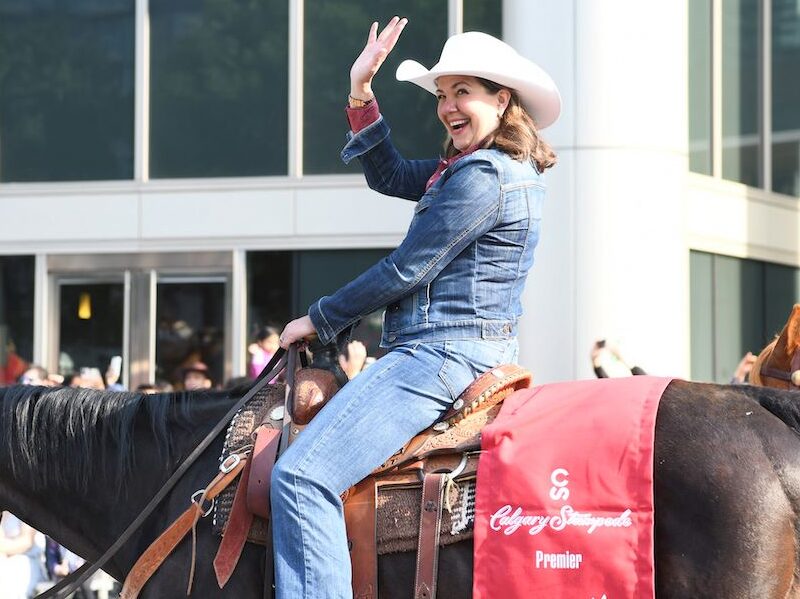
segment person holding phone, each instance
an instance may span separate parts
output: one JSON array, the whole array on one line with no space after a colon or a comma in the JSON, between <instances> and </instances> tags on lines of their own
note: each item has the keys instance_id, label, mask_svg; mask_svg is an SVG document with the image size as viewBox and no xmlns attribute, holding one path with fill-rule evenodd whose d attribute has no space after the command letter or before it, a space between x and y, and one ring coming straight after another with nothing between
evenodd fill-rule
<instances>
[{"instance_id":1,"label":"person holding phone","mask_svg":"<svg viewBox=\"0 0 800 599\"><path fill-rule=\"evenodd\" d=\"M343 160L359 159L371 189L415 202L414 214L404 241L388 256L330 296L320 298L310 306L308 314L289 323L279 337L282 348L316 333L322 343L331 343L371 312L385 306L382 345L390 351L344 386L318 414L276 463L270 484L277 598L351 598L351 569L340 494L367 475L415 435L438 420L476 376L517 358L517 322L522 311L521 296L539 236L545 186L543 172L555 164L555 154L538 132L555 121L560 111L560 97L552 79L539 67L493 36L474 32L456 35L446 40L439 62L429 70L415 61L402 62L396 78L416 84L435 96L435 109L447 136L444 159L404 160L396 150L372 89L372 80L398 40L408 20L394 17L379 34L377 22L372 24L365 47L352 65L347 113L351 129Z\"/></svg>"},{"instance_id":2,"label":"person holding phone","mask_svg":"<svg viewBox=\"0 0 800 599\"><path fill-rule=\"evenodd\" d=\"M127 389L120 381L122 366L122 357L118 355L114 355L110 360L105 373L105 379L106 389L112 391L124 391Z\"/></svg>"}]
</instances>

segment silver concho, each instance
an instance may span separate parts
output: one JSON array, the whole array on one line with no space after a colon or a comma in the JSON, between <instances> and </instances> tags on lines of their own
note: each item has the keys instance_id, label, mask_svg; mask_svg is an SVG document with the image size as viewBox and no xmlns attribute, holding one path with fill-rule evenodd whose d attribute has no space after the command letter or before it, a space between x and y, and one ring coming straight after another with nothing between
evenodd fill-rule
<instances>
[{"instance_id":1,"label":"silver concho","mask_svg":"<svg viewBox=\"0 0 800 599\"><path fill-rule=\"evenodd\" d=\"M284 405L279 405L270 410L269 415L270 419L275 421L279 421L283 420L284 416Z\"/></svg>"},{"instance_id":2,"label":"silver concho","mask_svg":"<svg viewBox=\"0 0 800 599\"><path fill-rule=\"evenodd\" d=\"M438 432L442 432L446 431L449 427L449 423L445 421L435 423L432 427L434 431Z\"/></svg>"},{"instance_id":3,"label":"silver concho","mask_svg":"<svg viewBox=\"0 0 800 599\"><path fill-rule=\"evenodd\" d=\"M461 410L464 405L464 400L462 399L458 399L452 404L452 409L457 410Z\"/></svg>"}]
</instances>

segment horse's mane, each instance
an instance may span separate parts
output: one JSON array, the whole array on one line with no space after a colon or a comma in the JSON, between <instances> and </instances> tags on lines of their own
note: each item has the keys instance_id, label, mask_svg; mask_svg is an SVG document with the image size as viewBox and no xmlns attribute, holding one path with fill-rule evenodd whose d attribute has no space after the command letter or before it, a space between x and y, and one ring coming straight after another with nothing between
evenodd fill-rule
<instances>
[{"instance_id":1,"label":"horse's mane","mask_svg":"<svg viewBox=\"0 0 800 599\"><path fill-rule=\"evenodd\" d=\"M2 438L4 454L8 456L15 479L26 481L36 491L46 486L86 491L92 472L97 472L97 461L101 460L101 468L113 467L116 474L114 484L118 490L129 472L134 459L133 434L135 422L146 423L159 455L167 463L174 459L173 439L168 426L171 418L180 418L188 423L191 415L189 393L152 395L130 392L110 392L65 387L56 389L28 386L16 386L0 390Z\"/></svg>"}]
</instances>

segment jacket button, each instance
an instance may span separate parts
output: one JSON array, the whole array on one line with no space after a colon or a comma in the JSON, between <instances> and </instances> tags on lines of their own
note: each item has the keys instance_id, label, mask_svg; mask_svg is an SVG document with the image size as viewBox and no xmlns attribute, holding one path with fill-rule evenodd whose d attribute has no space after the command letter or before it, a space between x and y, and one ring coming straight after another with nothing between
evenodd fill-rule
<instances>
[{"instance_id":1,"label":"jacket button","mask_svg":"<svg viewBox=\"0 0 800 599\"><path fill-rule=\"evenodd\" d=\"M390 334L389 336L388 334L387 340L390 342L392 342L396 340L396 335L392 334Z\"/></svg>"}]
</instances>

